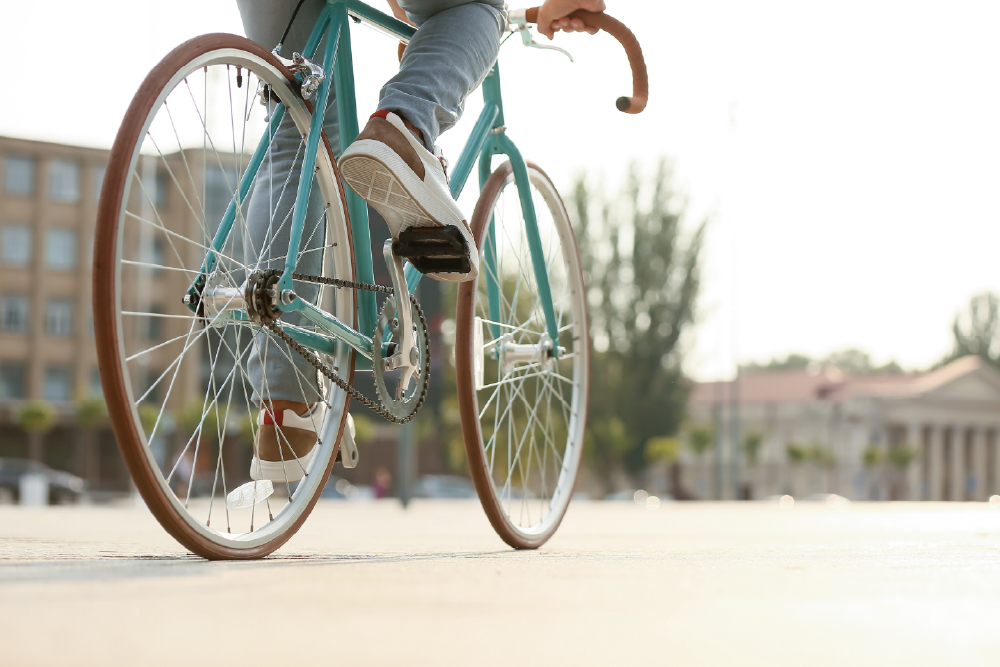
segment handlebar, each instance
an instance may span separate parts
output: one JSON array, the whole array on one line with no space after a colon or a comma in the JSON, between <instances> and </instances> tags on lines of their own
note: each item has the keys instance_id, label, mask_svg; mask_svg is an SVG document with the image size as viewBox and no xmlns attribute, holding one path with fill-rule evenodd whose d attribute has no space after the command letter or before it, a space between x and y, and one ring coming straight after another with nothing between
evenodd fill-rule
<instances>
[{"instance_id":1,"label":"handlebar","mask_svg":"<svg viewBox=\"0 0 1000 667\"><path fill-rule=\"evenodd\" d=\"M602 12L592 12L584 10L577 10L568 15L572 18L578 18L590 27L605 31L619 41L625 50L632 70L633 92L632 97L622 96L616 100L616 107L623 112L637 115L646 107L648 96L648 76L640 45L632 32L618 20ZM537 24L539 7L526 9L524 14L527 22Z\"/></svg>"}]
</instances>

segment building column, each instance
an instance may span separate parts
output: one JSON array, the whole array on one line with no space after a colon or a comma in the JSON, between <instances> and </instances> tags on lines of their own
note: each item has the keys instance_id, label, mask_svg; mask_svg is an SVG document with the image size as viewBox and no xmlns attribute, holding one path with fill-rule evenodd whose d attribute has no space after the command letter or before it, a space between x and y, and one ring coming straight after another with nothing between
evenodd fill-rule
<instances>
[{"instance_id":1,"label":"building column","mask_svg":"<svg viewBox=\"0 0 1000 667\"><path fill-rule=\"evenodd\" d=\"M939 501L943 499L943 446L944 428L936 424L931 426L929 435L928 468L928 500Z\"/></svg>"},{"instance_id":2,"label":"building column","mask_svg":"<svg viewBox=\"0 0 1000 667\"><path fill-rule=\"evenodd\" d=\"M960 501L965 499L965 477L964 454L967 428L962 426L956 426L952 428L950 454L950 496L947 500Z\"/></svg>"},{"instance_id":3,"label":"building column","mask_svg":"<svg viewBox=\"0 0 1000 667\"><path fill-rule=\"evenodd\" d=\"M973 475L975 482L974 491L968 499L971 500L983 501L988 498L987 479L987 462L988 458L987 451L988 444L987 437L986 428L982 426L976 426L973 432L972 446L973 448L973 462L971 474Z\"/></svg>"},{"instance_id":4,"label":"building column","mask_svg":"<svg viewBox=\"0 0 1000 667\"><path fill-rule=\"evenodd\" d=\"M909 465L906 469L906 498L911 501L922 500L921 482L923 478L923 442L921 425L916 423L908 424L906 446L910 447L913 457Z\"/></svg>"},{"instance_id":5,"label":"building column","mask_svg":"<svg viewBox=\"0 0 1000 667\"><path fill-rule=\"evenodd\" d=\"M988 494L1000 494L1000 426L996 425L991 427L987 436L987 446L992 449L992 467L993 471L992 480L992 488L988 489Z\"/></svg>"}]
</instances>

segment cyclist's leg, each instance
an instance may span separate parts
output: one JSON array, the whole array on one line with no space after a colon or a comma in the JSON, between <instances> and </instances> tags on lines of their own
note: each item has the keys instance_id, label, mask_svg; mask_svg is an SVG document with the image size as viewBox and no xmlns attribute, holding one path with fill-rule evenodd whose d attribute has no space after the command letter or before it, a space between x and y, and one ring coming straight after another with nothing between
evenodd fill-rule
<instances>
[{"instance_id":1,"label":"cyclist's leg","mask_svg":"<svg viewBox=\"0 0 1000 667\"><path fill-rule=\"evenodd\" d=\"M436 279L457 282L472 280L478 273L478 251L466 217L451 195L443 167L433 152L437 136L460 119L466 97L482 82L496 59L505 20L502 1L436 0L402 0L400 4L419 28L404 53L399 72L382 88L378 112L371 117L356 141L344 153L340 161L341 174L351 188L385 218L393 238L399 240L398 252L419 270Z\"/></svg>"},{"instance_id":2,"label":"cyclist's leg","mask_svg":"<svg viewBox=\"0 0 1000 667\"><path fill-rule=\"evenodd\" d=\"M496 60L505 24L503 0L399 0L400 5L420 28L405 50L399 71L381 90L378 110L396 112L420 131L424 145L432 152L438 136L456 123L462 114L466 97L480 85Z\"/></svg>"},{"instance_id":3,"label":"cyclist's leg","mask_svg":"<svg viewBox=\"0 0 1000 667\"><path fill-rule=\"evenodd\" d=\"M257 270L282 269L288 252L292 210L298 186L304 146L290 118L286 116L280 124L271 146L262 163L248 204L247 221L250 242L258 259ZM256 335L248 355L247 370L257 404L268 403L275 414L289 410L298 415L320 400L316 371L307 361L284 344L261 332ZM237 0L247 36L269 50L277 44L298 0ZM323 252L309 252L325 244L324 212L321 194L314 188L308 204L297 271L321 275ZM282 50L286 56L302 49L324 4L322 0L307 0L299 10ZM259 430L258 447L261 460L272 461L290 458L285 447L279 452L277 432L273 425L265 423ZM307 456L315 443L314 431L290 425L281 431L297 457ZM334 95L331 89L323 126L336 154L339 150L339 138ZM296 285L298 295L312 302L318 294L318 286L310 283ZM292 313L282 318L292 324L301 324L301 316ZM308 423L323 421L314 419Z\"/></svg>"}]
</instances>

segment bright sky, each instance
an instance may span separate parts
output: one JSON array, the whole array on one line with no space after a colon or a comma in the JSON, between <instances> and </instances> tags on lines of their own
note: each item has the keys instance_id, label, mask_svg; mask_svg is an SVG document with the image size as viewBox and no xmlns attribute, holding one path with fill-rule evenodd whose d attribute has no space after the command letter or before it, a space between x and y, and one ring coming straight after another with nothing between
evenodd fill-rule
<instances>
[{"instance_id":1,"label":"bright sky","mask_svg":"<svg viewBox=\"0 0 1000 667\"><path fill-rule=\"evenodd\" d=\"M609 12L630 25L644 46L650 74L651 102L645 114L629 117L614 110L614 98L628 91L629 77L623 53L608 36L560 36L556 42L574 53L575 65L557 53L527 50L512 39L501 52L508 134L564 188L583 167L616 185L630 159L653 165L660 154L673 157L694 216L712 215L698 325L688 341L687 371L699 380L732 374L734 359L760 360L794 351L817 355L848 346L864 348L881 362L893 358L910 367L927 366L950 349L950 320L974 292L1000 288L997 252L1000 245L1000 90L998 85L1000 5L993 1L940 3L845 0L834 2L703 0L608 0ZM0 135L109 147L132 94L149 68L181 40L210 31L242 32L235 2L228 0L174 0L154 3L131 0L50 0L43 3L2 1L0 39L6 52L0 66L5 95L0 110ZM395 67L395 46L376 32L354 28L360 114L374 110L378 89ZM464 122L440 142L454 159L481 103L474 93ZM476 194L468 190L461 203L471 211Z\"/></svg>"}]
</instances>

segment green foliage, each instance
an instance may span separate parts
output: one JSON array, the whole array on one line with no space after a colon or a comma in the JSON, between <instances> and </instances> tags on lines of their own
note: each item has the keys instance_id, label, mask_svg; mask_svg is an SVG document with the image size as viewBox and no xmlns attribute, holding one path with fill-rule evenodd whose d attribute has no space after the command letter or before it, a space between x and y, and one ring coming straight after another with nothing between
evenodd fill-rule
<instances>
[{"instance_id":1,"label":"green foliage","mask_svg":"<svg viewBox=\"0 0 1000 667\"><path fill-rule=\"evenodd\" d=\"M147 436L151 434L160 416L161 411L159 407L146 403L141 403L138 407L138 411L141 425Z\"/></svg>"},{"instance_id":2,"label":"green foliage","mask_svg":"<svg viewBox=\"0 0 1000 667\"><path fill-rule=\"evenodd\" d=\"M105 425L108 419L108 413L106 404L103 398L85 398L78 401L76 405L76 423L82 428L86 430L95 430Z\"/></svg>"},{"instance_id":3,"label":"green foliage","mask_svg":"<svg viewBox=\"0 0 1000 667\"><path fill-rule=\"evenodd\" d=\"M800 464L808 459L808 449L806 446L796 442L790 442L786 444L786 455L790 463L794 465Z\"/></svg>"},{"instance_id":4,"label":"green foliage","mask_svg":"<svg viewBox=\"0 0 1000 667\"><path fill-rule=\"evenodd\" d=\"M953 323L954 348L952 354L941 362L946 363L970 354L978 355L992 364L1000 367L1000 297L991 291L972 296L965 310L957 315Z\"/></svg>"},{"instance_id":5,"label":"green foliage","mask_svg":"<svg viewBox=\"0 0 1000 667\"><path fill-rule=\"evenodd\" d=\"M56 418L56 413L52 406L45 402L41 401L32 401L23 405L17 412L17 422L20 427L29 433L37 433L42 434L48 432L54 425Z\"/></svg>"},{"instance_id":6,"label":"green foliage","mask_svg":"<svg viewBox=\"0 0 1000 667\"><path fill-rule=\"evenodd\" d=\"M201 423L201 435L206 436L217 436L220 417L224 416L215 404L192 403L178 415L178 424L185 432L194 433Z\"/></svg>"},{"instance_id":7,"label":"green foliage","mask_svg":"<svg viewBox=\"0 0 1000 667\"><path fill-rule=\"evenodd\" d=\"M680 448L680 440L675 437L656 437L648 440L645 446L645 457L647 461L665 461L671 464L677 460Z\"/></svg>"},{"instance_id":8,"label":"green foliage","mask_svg":"<svg viewBox=\"0 0 1000 667\"><path fill-rule=\"evenodd\" d=\"M914 449L904 445L890 448L887 455L888 461L893 465L901 470L905 469L911 464L915 457L916 453Z\"/></svg>"},{"instance_id":9,"label":"green foliage","mask_svg":"<svg viewBox=\"0 0 1000 667\"><path fill-rule=\"evenodd\" d=\"M808 462L822 468L832 468L836 463L836 457L830 450L819 443L815 442L808 444L804 444L793 441L786 444L786 455L789 461L793 465L797 465Z\"/></svg>"},{"instance_id":10,"label":"green foliage","mask_svg":"<svg viewBox=\"0 0 1000 667\"><path fill-rule=\"evenodd\" d=\"M626 185L620 196L608 199L593 189L585 176L577 178L571 198L585 278L589 288L594 350L591 360L591 387L588 424L590 445L584 452L606 475L619 466L634 474L647 465L646 444L655 438L676 434L683 419L690 386L681 373L681 360L677 345L684 330L691 324L700 283L700 259L705 230L704 221L686 239L681 230L686 203L674 188L672 170L667 160L661 160L653 180L647 181L635 164L630 168Z\"/></svg>"},{"instance_id":11,"label":"green foliage","mask_svg":"<svg viewBox=\"0 0 1000 667\"><path fill-rule=\"evenodd\" d=\"M629 445L628 435L622 421L616 417L612 416L601 419L589 421L585 441L585 453L597 463L598 469L606 473L610 473L616 463L620 462L621 458L628 449Z\"/></svg>"},{"instance_id":12,"label":"green foliage","mask_svg":"<svg viewBox=\"0 0 1000 667\"><path fill-rule=\"evenodd\" d=\"M692 427L688 431L688 444L692 451L699 457L703 456L708 450L714 442L714 429L710 426L701 425Z\"/></svg>"},{"instance_id":13,"label":"green foliage","mask_svg":"<svg viewBox=\"0 0 1000 667\"><path fill-rule=\"evenodd\" d=\"M750 465L756 465L758 458L760 448L763 442L763 437L759 432L752 431L747 433L744 439L743 449Z\"/></svg>"},{"instance_id":14,"label":"green foliage","mask_svg":"<svg viewBox=\"0 0 1000 667\"><path fill-rule=\"evenodd\" d=\"M833 352L825 357L815 358L800 354L790 354L782 359L776 358L764 363L753 363L742 366L743 370L748 371L803 370L813 366L817 367L832 366L846 373L854 375L868 375L901 373L903 369L897 362L891 361L880 366L874 363L867 352L853 348Z\"/></svg>"},{"instance_id":15,"label":"green foliage","mask_svg":"<svg viewBox=\"0 0 1000 667\"><path fill-rule=\"evenodd\" d=\"M805 369L814 361L809 357L804 355L792 353L782 359L775 358L767 362L761 363L752 362L748 364L743 365L742 369L748 371L771 370L800 370Z\"/></svg>"},{"instance_id":16,"label":"green foliage","mask_svg":"<svg viewBox=\"0 0 1000 667\"><path fill-rule=\"evenodd\" d=\"M865 468L870 470L881 464L886 459L884 449L876 445L870 445L862 451L862 461Z\"/></svg>"},{"instance_id":17,"label":"green foliage","mask_svg":"<svg viewBox=\"0 0 1000 667\"><path fill-rule=\"evenodd\" d=\"M352 415L355 428L355 441L359 444L371 443L375 438L375 428L373 422L367 417L360 415Z\"/></svg>"}]
</instances>

